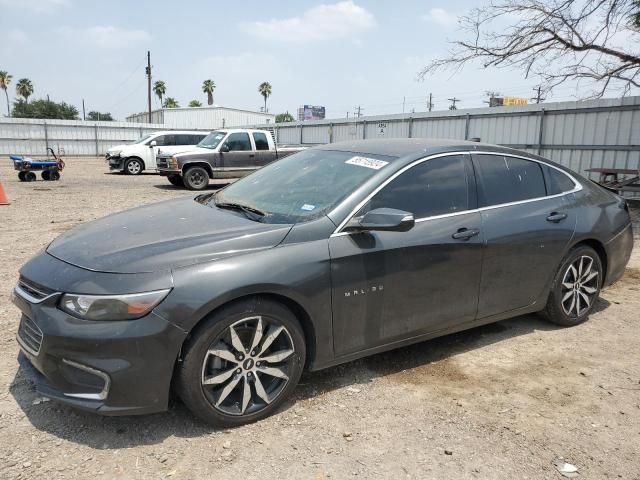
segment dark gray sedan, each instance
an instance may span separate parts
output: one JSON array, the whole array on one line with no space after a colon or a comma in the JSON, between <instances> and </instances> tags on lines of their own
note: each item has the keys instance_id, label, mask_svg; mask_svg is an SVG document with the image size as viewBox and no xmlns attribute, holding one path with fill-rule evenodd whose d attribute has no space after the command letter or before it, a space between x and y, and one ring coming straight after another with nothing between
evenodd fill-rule
<instances>
[{"instance_id":1,"label":"dark gray sedan","mask_svg":"<svg viewBox=\"0 0 640 480\"><path fill-rule=\"evenodd\" d=\"M23 313L17 339L22 351L38 371L40 393L73 406L110 415L151 413L167 409L171 385L194 414L216 425L240 425L273 413L293 391L304 368L316 370L393 348L531 312L542 312L550 321L567 327L587 320L601 288L622 276L633 244L628 208L624 199L546 159L511 149L471 142L411 139L344 142L310 149L273 163L220 191L136 208L88 223L59 237L23 267L13 300Z\"/></svg>"}]
</instances>

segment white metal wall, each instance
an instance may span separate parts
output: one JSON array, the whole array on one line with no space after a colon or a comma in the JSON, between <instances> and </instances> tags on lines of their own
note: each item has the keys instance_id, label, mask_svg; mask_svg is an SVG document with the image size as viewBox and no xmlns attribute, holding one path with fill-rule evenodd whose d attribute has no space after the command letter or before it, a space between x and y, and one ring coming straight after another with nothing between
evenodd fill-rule
<instances>
[{"instance_id":1,"label":"white metal wall","mask_svg":"<svg viewBox=\"0 0 640 480\"><path fill-rule=\"evenodd\" d=\"M155 131L168 129L163 125L119 122L101 122L29 119L0 118L0 155L21 154L33 156L46 156L46 150L48 146L67 155L89 155L102 156L112 146L136 140L142 136Z\"/></svg>"},{"instance_id":2,"label":"white metal wall","mask_svg":"<svg viewBox=\"0 0 640 480\"><path fill-rule=\"evenodd\" d=\"M166 128L177 129L208 129L210 130L232 126L240 127L260 123L274 124L275 120L275 115L223 107L199 107L197 108L175 108L152 111L152 121L163 124ZM126 118L131 122L148 122L148 113L140 113Z\"/></svg>"}]
</instances>

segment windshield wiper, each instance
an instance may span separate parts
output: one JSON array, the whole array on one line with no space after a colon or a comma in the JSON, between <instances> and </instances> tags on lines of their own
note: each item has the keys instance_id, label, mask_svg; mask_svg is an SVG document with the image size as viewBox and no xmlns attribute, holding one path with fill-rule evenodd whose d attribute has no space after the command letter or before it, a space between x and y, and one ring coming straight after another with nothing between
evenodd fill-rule
<instances>
[{"instance_id":1,"label":"windshield wiper","mask_svg":"<svg viewBox=\"0 0 640 480\"><path fill-rule=\"evenodd\" d=\"M238 203L226 202L215 202L215 205L219 208L233 209L242 211L246 216L255 220L260 219L268 214L256 208L246 205Z\"/></svg>"}]
</instances>

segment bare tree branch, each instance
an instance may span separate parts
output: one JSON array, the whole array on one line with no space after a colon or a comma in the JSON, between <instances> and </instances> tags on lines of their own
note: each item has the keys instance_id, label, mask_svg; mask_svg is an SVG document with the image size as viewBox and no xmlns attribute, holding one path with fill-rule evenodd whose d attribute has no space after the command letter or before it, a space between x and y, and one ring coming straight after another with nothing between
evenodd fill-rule
<instances>
[{"instance_id":1,"label":"bare tree branch","mask_svg":"<svg viewBox=\"0 0 640 480\"><path fill-rule=\"evenodd\" d=\"M419 79L443 69L458 70L468 63L479 61L484 67L511 68L522 69L525 79L532 75L541 78L544 90L549 91L567 81L588 80L592 85L591 98L604 96L609 90L622 89L623 94L629 94L632 87L640 87L640 0L496 0L488 6L475 8L459 19L462 39L454 41L447 55L432 62L418 73Z\"/></svg>"}]
</instances>

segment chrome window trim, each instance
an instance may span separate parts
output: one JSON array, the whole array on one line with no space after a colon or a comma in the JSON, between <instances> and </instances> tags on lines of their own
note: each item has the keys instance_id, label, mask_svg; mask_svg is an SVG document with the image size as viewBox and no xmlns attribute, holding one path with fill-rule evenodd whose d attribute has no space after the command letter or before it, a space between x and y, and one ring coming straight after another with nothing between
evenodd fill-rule
<instances>
[{"instance_id":1,"label":"chrome window trim","mask_svg":"<svg viewBox=\"0 0 640 480\"><path fill-rule=\"evenodd\" d=\"M541 160L527 157L522 155L508 153L485 151L456 151L431 155L417 160L399 170L381 184L353 209L339 225L329 237L349 235L353 232L345 232L341 231L344 227L365 204L383 188L400 175L412 168L428 160L447 156L464 155L489 155L518 158L526 161L530 161L545 165L558 171L570 178L574 184L574 189L562 193L501 204L483 207L456 212L419 218L415 219L415 223L472 213L539 201L563 196L583 190L583 186L575 177L561 169Z\"/></svg>"},{"instance_id":2,"label":"chrome window trim","mask_svg":"<svg viewBox=\"0 0 640 480\"><path fill-rule=\"evenodd\" d=\"M108 374L99 370L87 366L67 359L63 357L62 362L73 367L84 371L99 377L104 380L104 388L98 393L63 393L65 396L90 400L106 400L110 387L111 380Z\"/></svg>"}]
</instances>

